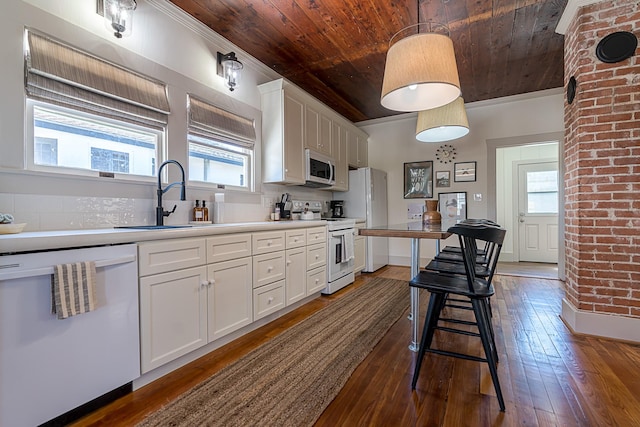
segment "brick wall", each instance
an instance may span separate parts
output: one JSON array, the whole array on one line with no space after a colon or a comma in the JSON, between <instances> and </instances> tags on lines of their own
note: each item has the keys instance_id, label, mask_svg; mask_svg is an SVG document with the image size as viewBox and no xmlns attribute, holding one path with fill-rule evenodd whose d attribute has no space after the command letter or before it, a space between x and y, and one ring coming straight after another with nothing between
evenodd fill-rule
<instances>
[{"instance_id":1,"label":"brick wall","mask_svg":"<svg viewBox=\"0 0 640 427\"><path fill-rule=\"evenodd\" d=\"M595 55L596 46L604 36L617 31L628 31L640 36L640 7L637 0L611 0L580 8L565 36L565 83L574 75L578 82L575 100L572 104L565 103L565 187L566 299L579 310L625 316L640 317L640 67L639 48L633 57L614 64L602 63Z\"/></svg>"}]
</instances>

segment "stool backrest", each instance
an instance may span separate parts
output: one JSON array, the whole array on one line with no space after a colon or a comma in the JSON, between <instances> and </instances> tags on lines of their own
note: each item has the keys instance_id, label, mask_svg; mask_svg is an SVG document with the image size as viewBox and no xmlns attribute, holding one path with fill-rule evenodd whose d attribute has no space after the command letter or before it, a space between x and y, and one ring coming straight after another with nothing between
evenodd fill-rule
<instances>
[{"instance_id":1,"label":"stool backrest","mask_svg":"<svg viewBox=\"0 0 640 427\"><path fill-rule=\"evenodd\" d=\"M491 247L489 257L487 264L490 274L487 278L487 286L490 285L496 268L499 256L506 233L506 230L497 226L485 223L478 223L474 224L466 223L460 223L449 228L448 231L454 234L458 235L460 246L462 250L462 255L470 293L474 292L476 279L476 267L477 251L476 240L481 240L489 243Z\"/></svg>"}]
</instances>

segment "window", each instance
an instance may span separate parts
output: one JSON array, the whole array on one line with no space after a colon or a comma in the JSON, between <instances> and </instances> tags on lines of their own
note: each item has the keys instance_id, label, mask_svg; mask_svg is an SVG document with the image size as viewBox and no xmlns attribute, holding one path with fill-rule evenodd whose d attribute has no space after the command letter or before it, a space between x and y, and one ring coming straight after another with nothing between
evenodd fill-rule
<instances>
[{"instance_id":1,"label":"window","mask_svg":"<svg viewBox=\"0 0 640 427\"><path fill-rule=\"evenodd\" d=\"M159 82L70 46L49 36L27 29L25 33L25 87L27 95L28 119L27 128L33 137L33 146L28 148L30 168L58 172L85 174L89 171L106 172L137 176L155 176L155 166L161 150L169 112L166 84Z\"/></svg>"},{"instance_id":2,"label":"window","mask_svg":"<svg viewBox=\"0 0 640 427\"><path fill-rule=\"evenodd\" d=\"M245 118L189 96L189 129L188 133L189 151L189 180L229 187L236 189L249 191L253 190L253 162L255 137L255 128L253 120Z\"/></svg>"},{"instance_id":3,"label":"window","mask_svg":"<svg viewBox=\"0 0 640 427\"><path fill-rule=\"evenodd\" d=\"M557 171L540 171L538 172L527 172L526 176L527 182L527 207L528 213L535 214L558 214L558 175Z\"/></svg>"},{"instance_id":4,"label":"window","mask_svg":"<svg viewBox=\"0 0 640 427\"><path fill-rule=\"evenodd\" d=\"M125 123L118 124L100 117L76 112L70 112L61 108L32 102L34 142L34 168L48 170L54 167L69 169L88 170L145 176L155 176L156 155L163 134L153 129L146 129Z\"/></svg>"}]
</instances>

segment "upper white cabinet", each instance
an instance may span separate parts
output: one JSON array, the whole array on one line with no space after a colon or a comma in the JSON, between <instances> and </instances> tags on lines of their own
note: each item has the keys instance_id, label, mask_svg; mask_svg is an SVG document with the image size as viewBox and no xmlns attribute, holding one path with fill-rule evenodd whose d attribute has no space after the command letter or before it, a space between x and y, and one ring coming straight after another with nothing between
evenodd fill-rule
<instances>
[{"instance_id":1,"label":"upper white cabinet","mask_svg":"<svg viewBox=\"0 0 640 427\"><path fill-rule=\"evenodd\" d=\"M283 79L281 79L257 86L261 92L262 114L262 158L263 183L298 184L305 184L304 156L305 122L305 105L303 101L290 86L286 85Z\"/></svg>"},{"instance_id":2,"label":"upper white cabinet","mask_svg":"<svg viewBox=\"0 0 640 427\"><path fill-rule=\"evenodd\" d=\"M301 185L305 183L305 174L304 149L308 148L333 158L336 165L336 184L328 190L346 191L348 187L348 167L367 167L367 135L353 124L311 96L281 78L258 86L260 91L262 108L263 182L293 185Z\"/></svg>"},{"instance_id":3,"label":"upper white cabinet","mask_svg":"<svg viewBox=\"0 0 640 427\"><path fill-rule=\"evenodd\" d=\"M305 129L305 147L322 153L328 156L332 156L331 143L332 134L331 134L332 120L320 111L318 107L314 105L306 104Z\"/></svg>"},{"instance_id":4,"label":"upper white cabinet","mask_svg":"<svg viewBox=\"0 0 640 427\"><path fill-rule=\"evenodd\" d=\"M347 127L341 123L334 121L332 124L332 137L331 141L332 147L332 151L336 164L335 181L335 185L329 189L335 191L348 191L348 164L347 133Z\"/></svg>"},{"instance_id":5,"label":"upper white cabinet","mask_svg":"<svg viewBox=\"0 0 640 427\"><path fill-rule=\"evenodd\" d=\"M354 127L347 130L348 160L348 165L355 168L368 167L368 135Z\"/></svg>"}]
</instances>

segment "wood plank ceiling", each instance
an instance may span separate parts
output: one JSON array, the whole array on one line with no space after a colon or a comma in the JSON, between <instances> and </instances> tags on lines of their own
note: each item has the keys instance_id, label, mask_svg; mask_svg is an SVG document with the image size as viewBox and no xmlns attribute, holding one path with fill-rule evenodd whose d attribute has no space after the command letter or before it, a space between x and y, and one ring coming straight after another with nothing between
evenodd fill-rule
<instances>
[{"instance_id":1,"label":"wood plank ceiling","mask_svg":"<svg viewBox=\"0 0 640 427\"><path fill-rule=\"evenodd\" d=\"M559 87L563 86L563 36L555 33L555 29L568 0L170 0L176 5L245 51L353 122L399 114L379 105L387 49L392 36L403 28L418 22L432 21L447 24L453 41L464 101L471 102Z\"/></svg>"}]
</instances>

